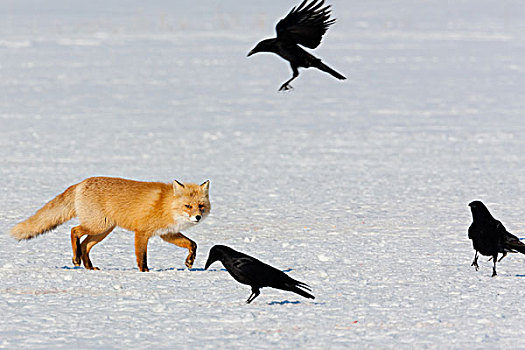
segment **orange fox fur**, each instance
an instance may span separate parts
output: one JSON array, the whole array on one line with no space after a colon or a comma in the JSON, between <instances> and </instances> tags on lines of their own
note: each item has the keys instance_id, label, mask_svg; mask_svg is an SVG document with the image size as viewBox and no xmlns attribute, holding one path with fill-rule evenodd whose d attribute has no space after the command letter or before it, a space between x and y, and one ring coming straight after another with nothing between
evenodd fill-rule
<instances>
[{"instance_id":1,"label":"orange fox fur","mask_svg":"<svg viewBox=\"0 0 525 350\"><path fill-rule=\"evenodd\" d=\"M180 231L195 225L207 216L211 208L209 198L209 180L200 185L190 183L182 184L175 180L172 184L156 182L141 182L119 178L101 177L92 177L70 187L46 204L28 219L15 225L10 232L13 237L19 240L27 240L49 231L74 217L79 219L80 225L72 228L71 235L74 266L80 266L81 260L87 269L97 270L90 261L89 253L93 246L100 242L117 226L135 232L135 252L139 271L148 271L147 260L147 246L149 238L157 235L167 242L189 249L185 263L188 268L192 267L196 253L197 244L184 236ZM88 236L80 244L80 239L84 234Z\"/></svg>"}]
</instances>

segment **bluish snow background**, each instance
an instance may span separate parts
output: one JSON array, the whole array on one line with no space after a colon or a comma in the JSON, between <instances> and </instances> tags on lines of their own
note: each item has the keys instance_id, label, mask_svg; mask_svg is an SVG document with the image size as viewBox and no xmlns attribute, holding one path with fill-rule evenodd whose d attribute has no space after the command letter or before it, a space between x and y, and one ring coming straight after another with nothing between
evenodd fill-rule
<instances>
[{"instance_id":1,"label":"bluish snow background","mask_svg":"<svg viewBox=\"0 0 525 350\"><path fill-rule=\"evenodd\" d=\"M499 276L491 279L491 264L483 257L478 273L470 266L474 253L466 234L471 218L467 204L474 199L483 200L512 233L525 238L525 34L525 1L466 0L456 1L330 1L337 21L314 53L349 78L343 83L317 70L302 70L291 93L277 93L278 86L292 75L288 64L270 53L244 57L259 39L273 36L275 25L298 1L129 1L3 0L0 4L0 306L0 347L10 349L183 349L252 348L257 349L398 348L522 348L525 256L511 255L498 264ZM211 181L212 212L208 219L186 234L200 245L194 271L183 268L186 251L155 238L149 243L149 274L136 271L132 233L117 229L91 253L92 261L103 270L94 272L72 267L69 232L74 220L35 240L18 243L7 234L10 227L24 219L68 186L96 174L154 181ZM202 270L210 246L224 243L276 266L312 286L315 300L268 288L250 305L243 304L251 290L235 282L217 262L209 272Z\"/></svg>"}]
</instances>

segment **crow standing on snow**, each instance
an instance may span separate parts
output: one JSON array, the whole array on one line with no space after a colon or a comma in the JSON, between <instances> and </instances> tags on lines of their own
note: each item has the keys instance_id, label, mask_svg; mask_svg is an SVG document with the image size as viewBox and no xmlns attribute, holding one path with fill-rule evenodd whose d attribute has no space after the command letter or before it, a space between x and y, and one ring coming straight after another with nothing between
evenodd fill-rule
<instances>
[{"instance_id":1,"label":"crow standing on snow","mask_svg":"<svg viewBox=\"0 0 525 350\"><path fill-rule=\"evenodd\" d=\"M233 278L239 282L245 284L250 285L252 289L252 293L246 302L249 303L255 299L260 293L259 289L265 287L270 287L294 292L304 297L313 299L316 297L299 288L301 287L311 292L311 288L308 285L293 279L283 272L256 259L245 254L223 245L216 245L211 248L208 259L205 265L206 270L214 261L221 261L224 266Z\"/></svg>"},{"instance_id":2,"label":"crow standing on snow","mask_svg":"<svg viewBox=\"0 0 525 350\"><path fill-rule=\"evenodd\" d=\"M330 74L338 79L342 80L346 79L344 76L322 63L320 59L315 57L300 47L300 45L313 49L319 46L322 38L329 26L335 23L335 19L330 19L330 6L323 7L324 1L313 0L309 5L306 0L304 0L299 6L292 9L285 18L279 21L276 27L277 37L263 40L256 45L248 54L248 56L260 52L272 52L289 61L294 75L280 87L279 91L293 88L288 84L299 75L298 67L302 67L306 68L313 67L317 68Z\"/></svg>"},{"instance_id":3,"label":"crow standing on snow","mask_svg":"<svg viewBox=\"0 0 525 350\"><path fill-rule=\"evenodd\" d=\"M483 255L487 256L491 256L494 264L492 277L497 275L496 270L496 265L498 253L504 254L498 261L500 261L510 252L514 253L519 252L525 254L525 244L521 242L518 238L507 231L500 221L496 220L490 213L485 205L480 201L474 201L469 204L473 217L473 222L469 228L468 232L468 236L473 242L473 246L476 251L474 260L471 266L475 267L477 272L479 267L477 262L478 258L478 252Z\"/></svg>"}]
</instances>

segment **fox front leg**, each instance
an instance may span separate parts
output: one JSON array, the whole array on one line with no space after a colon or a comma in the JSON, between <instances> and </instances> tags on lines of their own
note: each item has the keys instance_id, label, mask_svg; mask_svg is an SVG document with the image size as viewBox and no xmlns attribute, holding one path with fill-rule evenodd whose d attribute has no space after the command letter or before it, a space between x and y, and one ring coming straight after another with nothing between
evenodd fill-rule
<instances>
[{"instance_id":1,"label":"fox front leg","mask_svg":"<svg viewBox=\"0 0 525 350\"><path fill-rule=\"evenodd\" d=\"M197 247L196 243L179 232L180 233L171 233L160 236L165 241L174 244L180 247L188 249L188 255L186 259L185 264L188 268L192 268L196 255Z\"/></svg>"},{"instance_id":2,"label":"fox front leg","mask_svg":"<svg viewBox=\"0 0 525 350\"><path fill-rule=\"evenodd\" d=\"M149 237L148 235L139 232L135 232L135 251L137 264L139 271L144 272L148 272L149 270L147 263L147 248Z\"/></svg>"}]
</instances>

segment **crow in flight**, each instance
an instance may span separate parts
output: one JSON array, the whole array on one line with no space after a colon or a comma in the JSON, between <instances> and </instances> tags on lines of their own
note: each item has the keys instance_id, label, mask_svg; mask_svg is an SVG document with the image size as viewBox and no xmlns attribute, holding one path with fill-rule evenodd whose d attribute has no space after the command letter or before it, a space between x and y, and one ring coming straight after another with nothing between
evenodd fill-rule
<instances>
[{"instance_id":1,"label":"crow in flight","mask_svg":"<svg viewBox=\"0 0 525 350\"><path fill-rule=\"evenodd\" d=\"M480 201L474 201L469 204L473 217L473 222L469 228L468 232L468 236L473 242L473 247L476 251L474 260L470 266L474 266L477 272L479 267L477 262L478 258L478 252L483 255L492 257L493 263L493 277L497 275L496 270L496 262L501 260L510 252L514 253L519 252L525 254L525 244L520 241L519 238L508 232L500 221L496 220L490 213L485 205ZM497 261L498 253L503 253L501 258Z\"/></svg>"},{"instance_id":2,"label":"crow in flight","mask_svg":"<svg viewBox=\"0 0 525 350\"><path fill-rule=\"evenodd\" d=\"M306 68L313 67L317 68L330 74L338 79L342 80L346 79L344 76L322 63L320 59L312 55L300 47L300 45L313 49L319 46L322 38L329 26L335 23L335 19L330 19L330 5L323 7L324 1L313 0L311 3L307 4L308 0L304 0L299 6L292 9L287 16L279 21L276 26L277 37L263 40L256 45L247 55L250 56L259 52L271 52L276 54L289 61L293 72L293 77L281 85L279 91L293 88L288 84L299 76L298 68L302 67Z\"/></svg>"},{"instance_id":3,"label":"crow in flight","mask_svg":"<svg viewBox=\"0 0 525 350\"><path fill-rule=\"evenodd\" d=\"M223 245L216 245L211 248L205 267L206 271L210 265L216 261L221 261L226 269L234 279L243 284L251 285L252 293L245 303L249 303L255 299L260 293L260 288L266 287L270 287L293 292L307 298L315 299L316 297L299 288L301 287L311 292L311 288L306 284L293 279L283 272L252 257Z\"/></svg>"}]
</instances>

